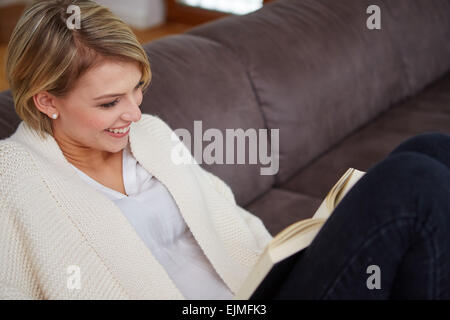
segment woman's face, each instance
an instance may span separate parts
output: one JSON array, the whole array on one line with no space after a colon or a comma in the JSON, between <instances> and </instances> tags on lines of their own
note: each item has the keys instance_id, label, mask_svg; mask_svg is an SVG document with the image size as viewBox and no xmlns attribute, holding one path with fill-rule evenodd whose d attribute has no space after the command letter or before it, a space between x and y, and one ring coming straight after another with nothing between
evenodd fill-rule
<instances>
[{"instance_id":1,"label":"woman's face","mask_svg":"<svg viewBox=\"0 0 450 320\"><path fill-rule=\"evenodd\" d=\"M64 98L54 98L54 104L57 108L58 118L52 122L55 139L69 150L80 147L115 153L125 148L128 142L128 134L119 138L113 136L104 131L108 128L119 128L140 120L141 116L140 106L143 98L141 76L141 72L137 63L103 60L101 64L91 69L79 79L74 89Z\"/></svg>"}]
</instances>

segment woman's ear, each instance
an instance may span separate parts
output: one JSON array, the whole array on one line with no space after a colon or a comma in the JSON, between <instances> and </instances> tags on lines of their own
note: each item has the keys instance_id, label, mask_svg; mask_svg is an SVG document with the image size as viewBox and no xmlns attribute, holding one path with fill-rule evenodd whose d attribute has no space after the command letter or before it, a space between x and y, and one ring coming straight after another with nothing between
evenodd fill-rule
<instances>
[{"instance_id":1,"label":"woman's ear","mask_svg":"<svg viewBox=\"0 0 450 320\"><path fill-rule=\"evenodd\" d=\"M41 112L51 117L52 114L57 113L58 113L58 111L55 105L55 97L46 91L42 91L34 95L33 98L35 105Z\"/></svg>"}]
</instances>

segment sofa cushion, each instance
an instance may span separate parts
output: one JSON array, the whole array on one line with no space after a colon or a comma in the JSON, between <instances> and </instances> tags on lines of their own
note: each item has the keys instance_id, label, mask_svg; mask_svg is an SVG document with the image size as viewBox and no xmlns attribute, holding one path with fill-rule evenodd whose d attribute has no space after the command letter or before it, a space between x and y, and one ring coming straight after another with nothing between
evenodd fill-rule
<instances>
[{"instance_id":1,"label":"sofa cushion","mask_svg":"<svg viewBox=\"0 0 450 320\"><path fill-rule=\"evenodd\" d=\"M167 37L148 43L144 47L149 57L152 70L152 81L148 90L143 97L142 112L157 115L166 122L173 130L181 128L187 129L190 133L192 138L190 151L194 155L199 154L197 161L204 168L224 180L232 189L238 204L245 205L261 194L270 189L274 182L274 175L261 175L260 169L269 165L261 165L258 159L257 164L249 164L249 150L253 150L247 143L245 149L246 153L245 164L236 165L237 161L237 148L234 152L235 159L233 165L226 161L225 152L230 152L231 147L226 147L226 143L234 141L226 138L226 129L258 129L265 128L265 124L253 91L251 83L245 70L231 51L214 41L197 36L182 34ZM194 151L194 121L201 121L200 141L204 132L210 128L216 128L222 133L223 141L223 158L224 164L206 164L201 154ZM205 151L206 145L213 143L205 138L199 151Z\"/></svg>"},{"instance_id":2,"label":"sofa cushion","mask_svg":"<svg viewBox=\"0 0 450 320\"><path fill-rule=\"evenodd\" d=\"M393 19L383 1L376 1L381 6L383 30L369 30L366 26L367 14L366 9L374 1L364 0L339 1L317 0L278 0L247 16L227 18L189 30L188 34L193 34L217 41L232 50L249 73L268 128L280 128L280 169L276 185L280 185L293 173L358 127L364 124L407 94L404 69L401 58L392 40L387 21Z\"/></svg>"},{"instance_id":3,"label":"sofa cushion","mask_svg":"<svg viewBox=\"0 0 450 320\"><path fill-rule=\"evenodd\" d=\"M349 166L365 171L383 159L397 146L406 139L424 132L438 132L450 134L450 72L446 77L435 83L417 96L395 106L382 114L367 125L353 133L292 177L281 188L317 198L323 199L334 184ZM314 214L313 210L310 215Z\"/></svg>"},{"instance_id":4,"label":"sofa cushion","mask_svg":"<svg viewBox=\"0 0 450 320\"><path fill-rule=\"evenodd\" d=\"M274 236L286 227L295 222L310 217L310 213L316 211L322 201L323 200L317 198L281 189L273 188L245 207L245 209L261 218L268 231Z\"/></svg>"},{"instance_id":5,"label":"sofa cushion","mask_svg":"<svg viewBox=\"0 0 450 320\"><path fill-rule=\"evenodd\" d=\"M383 27L385 24L396 50L400 56L404 70L405 78L404 80L408 87L407 92L408 96L416 93L431 82L443 75L450 67L450 1L446 0L416 0L412 1L408 0L397 0L393 1L383 1L383 4L391 18L384 20L384 12L382 11Z\"/></svg>"},{"instance_id":6,"label":"sofa cushion","mask_svg":"<svg viewBox=\"0 0 450 320\"><path fill-rule=\"evenodd\" d=\"M14 108L14 104L11 92L10 90L0 91L0 139L4 139L12 135L15 131L19 124L21 120L16 113Z\"/></svg>"}]
</instances>

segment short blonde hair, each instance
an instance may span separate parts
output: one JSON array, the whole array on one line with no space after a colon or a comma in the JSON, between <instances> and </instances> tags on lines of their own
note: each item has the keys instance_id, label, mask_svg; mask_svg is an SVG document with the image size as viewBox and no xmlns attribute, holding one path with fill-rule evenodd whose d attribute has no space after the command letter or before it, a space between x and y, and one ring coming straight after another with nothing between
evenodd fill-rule
<instances>
[{"instance_id":1,"label":"short blonde hair","mask_svg":"<svg viewBox=\"0 0 450 320\"><path fill-rule=\"evenodd\" d=\"M36 1L26 8L14 29L9 42L7 52L6 73L14 101L16 112L21 119L45 138L44 131L53 136L51 120L36 107L32 97L39 92L46 91L56 96L61 97L67 94L74 86L77 80L98 62L100 58L110 58L130 62L137 62L140 66L142 72L143 90L147 89L151 80L151 72L149 60L145 51L130 28L107 8L89 0L46 0ZM66 22L73 13L67 13L67 7L74 4L80 8L81 18L80 28L69 28Z\"/></svg>"}]
</instances>

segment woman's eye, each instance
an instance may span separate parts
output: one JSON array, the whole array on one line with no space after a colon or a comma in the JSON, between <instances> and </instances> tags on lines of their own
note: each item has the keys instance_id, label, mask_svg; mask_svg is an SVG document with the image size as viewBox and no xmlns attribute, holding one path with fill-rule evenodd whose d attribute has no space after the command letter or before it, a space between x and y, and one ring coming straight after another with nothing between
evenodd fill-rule
<instances>
[{"instance_id":1,"label":"woman's eye","mask_svg":"<svg viewBox=\"0 0 450 320\"><path fill-rule=\"evenodd\" d=\"M100 105L101 107L106 108L112 107L116 105L119 101L119 99L116 99L116 100L109 103L104 104ZM135 89L137 90L138 89L144 84L144 81L140 81L138 85L137 85Z\"/></svg>"},{"instance_id":2,"label":"woman's eye","mask_svg":"<svg viewBox=\"0 0 450 320\"><path fill-rule=\"evenodd\" d=\"M107 108L115 106L118 102L119 101L117 98L116 100L109 103L103 104L99 106L106 108Z\"/></svg>"}]
</instances>

